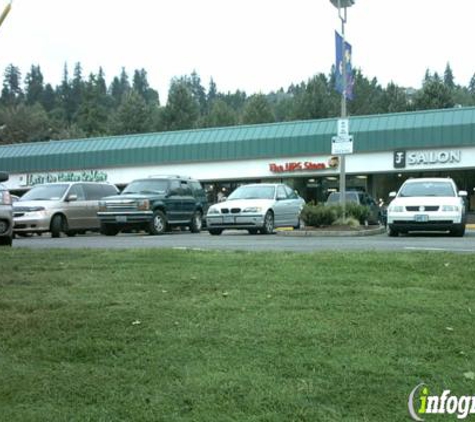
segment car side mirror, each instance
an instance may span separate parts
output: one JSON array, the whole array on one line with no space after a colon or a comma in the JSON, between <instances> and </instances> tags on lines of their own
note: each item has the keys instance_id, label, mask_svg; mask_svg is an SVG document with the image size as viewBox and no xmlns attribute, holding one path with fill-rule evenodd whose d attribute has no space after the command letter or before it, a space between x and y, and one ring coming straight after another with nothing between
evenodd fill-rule
<instances>
[{"instance_id":1,"label":"car side mirror","mask_svg":"<svg viewBox=\"0 0 475 422\"><path fill-rule=\"evenodd\" d=\"M393 192L390 192L388 196L390 197L388 198L395 198L397 194L395 191L391 191Z\"/></svg>"},{"instance_id":2,"label":"car side mirror","mask_svg":"<svg viewBox=\"0 0 475 422\"><path fill-rule=\"evenodd\" d=\"M8 173L4 172L0 172L0 182L8 181L9 177Z\"/></svg>"},{"instance_id":3,"label":"car side mirror","mask_svg":"<svg viewBox=\"0 0 475 422\"><path fill-rule=\"evenodd\" d=\"M78 196L76 194L73 194L69 195L66 199L67 202L74 202L78 200Z\"/></svg>"},{"instance_id":4,"label":"car side mirror","mask_svg":"<svg viewBox=\"0 0 475 422\"><path fill-rule=\"evenodd\" d=\"M463 197L467 197L468 195L467 191L462 190L458 192L458 196Z\"/></svg>"}]
</instances>

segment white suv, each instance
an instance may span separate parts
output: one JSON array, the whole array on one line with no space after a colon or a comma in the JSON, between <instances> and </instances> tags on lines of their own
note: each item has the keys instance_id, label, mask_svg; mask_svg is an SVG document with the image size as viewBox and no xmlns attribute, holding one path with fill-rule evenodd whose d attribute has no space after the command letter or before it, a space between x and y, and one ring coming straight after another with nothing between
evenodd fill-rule
<instances>
[{"instance_id":1,"label":"white suv","mask_svg":"<svg viewBox=\"0 0 475 422\"><path fill-rule=\"evenodd\" d=\"M466 191L458 191L455 182L449 178L419 178L406 180L397 193L392 191L389 196L394 198L388 206L387 217L387 231L389 236L396 236L400 233L405 233L415 231L449 231L451 235L462 237L465 232L466 218L464 197L468 196Z\"/></svg>"}]
</instances>

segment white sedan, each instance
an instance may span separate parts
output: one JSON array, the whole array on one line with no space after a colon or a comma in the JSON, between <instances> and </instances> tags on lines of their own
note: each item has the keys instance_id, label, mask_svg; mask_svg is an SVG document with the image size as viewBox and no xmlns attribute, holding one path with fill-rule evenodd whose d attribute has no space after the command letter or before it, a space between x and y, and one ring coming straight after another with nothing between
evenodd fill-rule
<instances>
[{"instance_id":1,"label":"white sedan","mask_svg":"<svg viewBox=\"0 0 475 422\"><path fill-rule=\"evenodd\" d=\"M455 182L449 178L421 178L406 180L397 193L391 192L390 197L394 198L389 205L387 213L387 230L389 236L396 236L400 233L406 233L416 231L448 231L455 236L463 236L465 232L466 221L465 204L464 199L467 195L467 191L458 191Z\"/></svg>"},{"instance_id":2,"label":"white sedan","mask_svg":"<svg viewBox=\"0 0 475 422\"><path fill-rule=\"evenodd\" d=\"M234 191L225 201L214 205L209 208L206 218L207 227L210 234L219 235L226 229L245 229L251 234L261 233L270 234L274 232L274 228L288 226L296 228L300 228L300 215L305 202L298 194L285 184L251 184L241 186Z\"/></svg>"}]
</instances>

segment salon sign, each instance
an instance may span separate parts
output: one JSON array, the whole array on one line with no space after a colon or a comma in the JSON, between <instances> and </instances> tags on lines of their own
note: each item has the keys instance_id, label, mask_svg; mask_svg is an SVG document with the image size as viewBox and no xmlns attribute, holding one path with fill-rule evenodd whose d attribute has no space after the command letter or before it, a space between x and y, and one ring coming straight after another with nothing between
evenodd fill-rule
<instances>
[{"instance_id":1,"label":"salon sign","mask_svg":"<svg viewBox=\"0 0 475 422\"><path fill-rule=\"evenodd\" d=\"M440 164L444 165L449 164L457 164L461 162L462 158L462 154L461 150L448 150L426 151L410 151L401 150L397 151L394 151L393 160L394 169L420 165L431 165Z\"/></svg>"}]
</instances>

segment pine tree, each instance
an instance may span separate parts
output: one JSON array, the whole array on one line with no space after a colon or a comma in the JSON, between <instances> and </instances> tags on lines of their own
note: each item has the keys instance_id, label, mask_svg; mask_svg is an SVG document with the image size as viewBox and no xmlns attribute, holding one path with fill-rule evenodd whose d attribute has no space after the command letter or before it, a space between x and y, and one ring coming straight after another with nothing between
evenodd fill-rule
<instances>
[{"instance_id":1,"label":"pine tree","mask_svg":"<svg viewBox=\"0 0 475 422\"><path fill-rule=\"evenodd\" d=\"M133 90L125 95L118 109L111 122L111 133L119 135L127 134L144 133L151 131L152 127L152 117L150 109L145 100L139 93Z\"/></svg>"},{"instance_id":2,"label":"pine tree","mask_svg":"<svg viewBox=\"0 0 475 422\"><path fill-rule=\"evenodd\" d=\"M158 92L150 88L145 69L137 70L134 73L132 89L144 99L147 104L151 104L158 105L159 103L159 99Z\"/></svg>"},{"instance_id":3,"label":"pine tree","mask_svg":"<svg viewBox=\"0 0 475 422\"><path fill-rule=\"evenodd\" d=\"M163 110L162 117L163 126L165 130L174 130L189 129L194 128L199 117L199 106L198 104L186 83L181 79L176 79L172 81L168 94L168 100L166 105Z\"/></svg>"},{"instance_id":4,"label":"pine tree","mask_svg":"<svg viewBox=\"0 0 475 422\"><path fill-rule=\"evenodd\" d=\"M1 102L3 105L12 106L20 104L23 99L23 92L21 88L21 73L18 67L11 64L6 67L4 74L3 88L1 94Z\"/></svg>"},{"instance_id":5,"label":"pine tree","mask_svg":"<svg viewBox=\"0 0 475 422\"><path fill-rule=\"evenodd\" d=\"M439 79L434 78L432 81L425 82L421 90L416 95L414 99L414 106L416 110L439 109L450 108L454 107L455 103L451 92L447 86Z\"/></svg>"},{"instance_id":6,"label":"pine tree","mask_svg":"<svg viewBox=\"0 0 475 422\"><path fill-rule=\"evenodd\" d=\"M444 73L444 83L447 87L449 90L453 90L455 88L454 77L452 70L449 63L447 63Z\"/></svg>"},{"instance_id":7,"label":"pine tree","mask_svg":"<svg viewBox=\"0 0 475 422\"><path fill-rule=\"evenodd\" d=\"M29 72L25 78L25 100L27 105L32 105L37 102L42 103L44 92L44 81L42 73L39 66L32 65Z\"/></svg>"},{"instance_id":8,"label":"pine tree","mask_svg":"<svg viewBox=\"0 0 475 422\"><path fill-rule=\"evenodd\" d=\"M221 99L217 99L213 101L210 111L206 117L205 116L202 122L201 127L220 127L236 125L238 122L238 117L236 112L228 105Z\"/></svg>"},{"instance_id":9,"label":"pine tree","mask_svg":"<svg viewBox=\"0 0 475 422\"><path fill-rule=\"evenodd\" d=\"M275 117L265 95L260 93L250 97L244 109L242 117L242 124L254 124L275 122Z\"/></svg>"},{"instance_id":10,"label":"pine tree","mask_svg":"<svg viewBox=\"0 0 475 422\"><path fill-rule=\"evenodd\" d=\"M91 74L84 90L82 102L77 113L77 123L79 128L88 136L102 136L107 134L107 125L108 115L106 107L101 102L101 88L97 81L97 77L95 75Z\"/></svg>"}]
</instances>

